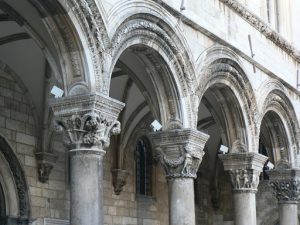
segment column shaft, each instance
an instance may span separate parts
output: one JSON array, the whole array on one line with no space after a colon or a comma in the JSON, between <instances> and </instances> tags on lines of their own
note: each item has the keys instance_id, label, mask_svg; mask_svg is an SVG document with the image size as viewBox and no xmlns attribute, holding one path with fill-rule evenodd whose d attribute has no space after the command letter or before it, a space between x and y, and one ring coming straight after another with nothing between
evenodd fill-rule
<instances>
[{"instance_id":1,"label":"column shaft","mask_svg":"<svg viewBox=\"0 0 300 225\"><path fill-rule=\"evenodd\" d=\"M240 152L232 151L234 152L224 155L219 155L219 156L223 163L224 169L228 171L230 176L233 189L233 196L235 212L235 225L256 225L256 197L257 187L259 183L259 176L266 161L267 157L257 153L251 152Z\"/></svg>"},{"instance_id":2,"label":"column shaft","mask_svg":"<svg viewBox=\"0 0 300 225\"><path fill-rule=\"evenodd\" d=\"M255 193L253 192L235 192L233 195L234 200L235 216L235 225L256 225L256 200Z\"/></svg>"},{"instance_id":3,"label":"column shaft","mask_svg":"<svg viewBox=\"0 0 300 225\"><path fill-rule=\"evenodd\" d=\"M174 179L169 179L168 182L169 189L169 193L170 225L195 225L195 214L194 191L194 178L176 178Z\"/></svg>"},{"instance_id":4,"label":"column shaft","mask_svg":"<svg viewBox=\"0 0 300 225\"><path fill-rule=\"evenodd\" d=\"M198 176L196 175L204 153L203 149L209 137L208 135L196 130L190 129L177 129L173 130L169 130L160 132L150 133L151 137L159 158L165 170L169 189L169 211L170 225L195 225L195 210L194 187L194 179Z\"/></svg>"},{"instance_id":5,"label":"column shaft","mask_svg":"<svg viewBox=\"0 0 300 225\"><path fill-rule=\"evenodd\" d=\"M101 150L88 150L81 149L77 150L70 150L70 173L71 183L70 187L71 195L71 209L70 224L75 225L104 225L103 216L103 170L103 157L105 152Z\"/></svg>"},{"instance_id":6,"label":"column shaft","mask_svg":"<svg viewBox=\"0 0 300 225\"><path fill-rule=\"evenodd\" d=\"M281 202L279 202L279 213L280 225L298 225L298 222L297 203Z\"/></svg>"},{"instance_id":7,"label":"column shaft","mask_svg":"<svg viewBox=\"0 0 300 225\"><path fill-rule=\"evenodd\" d=\"M88 93L90 94L69 96L58 99L51 103L51 107L54 113L55 121L55 130L63 133L65 144L69 146L70 152L70 175L71 181L70 188L71 196L70 203L71 207L70 212L70 225L104 225L103 206L103 156L106 154L105 149L109 148L111 135L118 135L121 131L121 124L117 119L120 112L123 108L124 104L105 95L100 94Z\"/></svg>"}]
</instances>

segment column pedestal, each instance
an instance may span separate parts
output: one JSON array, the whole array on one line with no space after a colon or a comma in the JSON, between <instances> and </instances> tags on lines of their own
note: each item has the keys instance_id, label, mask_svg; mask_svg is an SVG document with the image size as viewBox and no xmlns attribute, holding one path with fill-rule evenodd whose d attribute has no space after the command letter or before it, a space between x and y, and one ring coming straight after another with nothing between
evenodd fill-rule
<instances>
[{"instance_id":1,"label":"column pedestal","mask_svg":"<svg viewBox=\"0 0 300 225\"><path fill-rule=\"evenodd\" d=\"M71 182L70 189L71 201L70 224L75 225L85 225L104 224L103 203L103 157L106 151L100 150L80 149L70 150L70 176Z\"/></svg>"}]
</instances>

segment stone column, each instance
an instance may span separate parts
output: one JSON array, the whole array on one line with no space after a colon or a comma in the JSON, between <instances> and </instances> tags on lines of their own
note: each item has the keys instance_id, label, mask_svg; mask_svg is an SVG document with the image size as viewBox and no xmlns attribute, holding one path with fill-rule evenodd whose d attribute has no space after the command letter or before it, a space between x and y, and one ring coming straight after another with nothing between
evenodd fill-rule
<instances>
[{"instance_id":1,"label":"stone column","mask_svg":"<svg viewBox=\"0 0 300 225\"><path fill-rule=\"evenodd\" d=\"M120 124L117 120L118 114L125 105L108 97L97 94L90 94L88 95L65 97L60 99L56 99L51 105L53 110L56 122L56 128L64 133L64 141L69 146L70 162L70 180L71 178L70 191L71 199L70 224L75 225L103 225L103 158L110 143L110 136L116 134L120 133Z\"/></svg>"},{"instance_id":2,"label":"stone column","mask_svg":"<svg viewBox=\"0 0 300 225\"><path fill-rule=\"evenodd\" d=\"M204 154L203 149L210 135L208 135L196 130L188 129L176 129L178 130L173 130L151 133L150 136L157 152L157 154L165 170L169 188L169 213L170 225L195 225L194 181L199 166L202 160Z\"/></svg>"},{"instance_id":3,"label":"stone column","mask_svg":"<svg viewBox=\"0 0 300 225\"><path fill-rule=\"evenodd\" d=\"M278 200L279 214L280 225L298 225L298 214L297 205L299 202L299 193L300 195L299 189L300 169L292 168L286 163L279 163L274 170L267 171L270 179L270 184L273 190L274 194Z\"/></svg>"},{"instance_id":4,"label":"stone column","mask_svg":"<svg viewBox=\"0 0 300 225\"><path fill-rule=\"evenodd\" d=\"M256 225L256 197L257 187L259 183L259 176L262 171L263 166L267 159L268 158L258 153L243 152L245 153L232 153L224 155L219 155L219 157L223 163L225 171L228 171L230 176L233 189L233 196L235 212L235 225Z\"/></svg>"}]
</instances>

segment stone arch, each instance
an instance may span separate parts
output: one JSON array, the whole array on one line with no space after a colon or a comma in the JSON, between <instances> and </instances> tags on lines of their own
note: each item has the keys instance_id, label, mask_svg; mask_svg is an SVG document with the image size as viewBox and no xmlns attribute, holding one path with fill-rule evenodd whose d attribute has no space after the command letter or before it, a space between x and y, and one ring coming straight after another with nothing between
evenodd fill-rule
<instances>
[{"instance_id":1,"label":"stone arch","mask_svg":"<svg viewBox=\"0 0 300 225\"><path fill-rule=\"evenodd\" d=\"M163 78L162 82L167 95L168 101L165 105L169 106L166 110L172 118L172 122L176 121L177 125L187 127L191 125L191 120L192 116L191 109L191 103L189 97L193 89L192 87L195 83L194 69L182 44L179 44L175 33L169 33L172 31L170 27L164 28L167 26L163 20L146 14L136 14L126 19L116 31L112 39L111 60L111 64L108 75L106 79L110 81L111 75L114 67L121 54L127 49L133 46L142 46L152 51L152 57L148 57L149 63L149 67L155 72L162 70L167 75ZM163 127L172 127L169 123L168 119L162 118Z\"/></svg>"},{"instance_id":2,"label":"stone arch","mask_svg":"<svg viewBox=\"0 0 300 225\"><path fill-rule=\"evenodd\" d=\"M30 208L30 204L28 194L28 187L23 169L9 143L4 137L0 136L0 162L1 160L0 182L3 188L7 204L6 206L7 212L7 216L14 217L23 224L29 224Z\"/></svg>"},{"instance_id":3,"label":"stone arch","mask_svg":"<svg viewBox=\"0 0 300 225\"><path fill-rule=\"evenodd\" d=\"M109 39L106 30L106 26L103 20L101 11L95 1L77 1L73 0L71 1L57 0L48 2L37 0L29 1L37 10L41 18L47 18L43 22L50 38L46 40L34 29L28 21L11 6L1 1L0 7L3 11L7 12L19 25L24 27L42 50L46 57L59 82L66 95L85 93L89 91L96 91L103 84L102 77L102 61L103 55L109 45ZM73 90L76 86L76 91Z\"/></svg>"},{"instance_id":4,"label":"stone arch","mask_svg":"<svg viewBox=\"0 0 300 225\"><path fill-rule=\"evenodd\" d=\"M239 131L235 131L234 137L228 137L229 141L228 145L232 148L241 148L247 151L257 151L257 148L255 140L255 134L258 132L255 125L256 121L256 117L257 107L255 95L250 82L237 55L230 49L224 46L216 45L206 50L199 59L197 69L198 81L199 85L197 91L198 101L202 99L206 91L211 88L218 89L224 89L223 93L219 94L217 97L223 101L223 108L225 116L232 118L228 120L222 125L230 127L231 129L226 128L227 137L230 130L235 130L238 126L239 128L246 127L239 135ZM238 110L230 109L227 105L231 102L240 109ZM239 139L241 143L234 142ZM235 122L230 125L232 119Z\"/></svg>"},{"instance_id":5,"label":"stone arch","mask_svg":"<svg viewBox=\"0 0 300 225\"><path fill-rule=\"evenodd\" d=\"M124 20L125 21L129 18L135 17L138 15L145 15L146 18L156 23L166 31L169 35L171 37L176 41L176 45L182 49L189 59L192 59L192 53L184 36L182 31L178 25L178 20L174 20L173 15L159 4L153 1L149 2L137 1L139 2L130 2L123 0L117 3L110 11L108 18L109 25L108 28L108 32L110 36L114 35L118 27L120 27ZM192 64L194 65L194 61L188 60Z\"/></svg>"},{"instance_id":6,"label":"stone arch","mask_svg":"<svg viewBox=\"0 0 300 225\"><path fill-rule=\"evenodd\" d=\"M86 68L85 72L88 74L89 84L91 91L102 91L103 87L107 87L106 81L102 75L107 73L107 67L106 60L109 55L110 39L107 32L107 25L103 15L105 14L102 3L94 0L90 1L84 0L78 1L74 0L70 1L58 0L63 7L66 12L70 15L68 19L72 22L78 35L81 42L81 51L84 51L86 57L82 59L86 64Z\"/></svg>"},{"instance_id":7,"label":"stone arch","mask_svg":"<svg viewBox=\"0 0 300 225\"><path fill-rule=\"evenodd\" d=\"M299 150L299 126L296 114L293 106L287 94L287 92L283 85L279 81L273 80L268 80L260 87L260 91L262 98L259 104L259 112L260 112L257 125L259 128L258 138L260 136L264 119L269 121L272 126L268 127L270 128L267 132L271 135L278 137L272 140L272 147L279 145L286 150L280 152L280 158L278 154L273 161L277 161L285 157L292 165L296 165L296 156ZM273 126L277 124L277 127Z\"/></svg>"}]
</instances>

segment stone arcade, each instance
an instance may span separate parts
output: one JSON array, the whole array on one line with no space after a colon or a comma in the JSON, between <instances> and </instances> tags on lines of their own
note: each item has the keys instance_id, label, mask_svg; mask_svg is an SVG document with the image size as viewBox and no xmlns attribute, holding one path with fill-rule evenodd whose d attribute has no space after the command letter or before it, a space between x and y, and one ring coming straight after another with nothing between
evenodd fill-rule
<instances>
[{"instance_id":1,"label":"stone arcade","mask_svg":"<svg viewBox=\"0 0 300 225\"><path fill-rule=\"evenodd\" d=\"M300 2L296 0L187 0L0 0L0 225L211 225L299 225L300 142L300 71L300 26ZM151 125L156 119L163 127L155 132ZM224 155L221 149L229 149Z\"/></svg>"}]
</instances>

